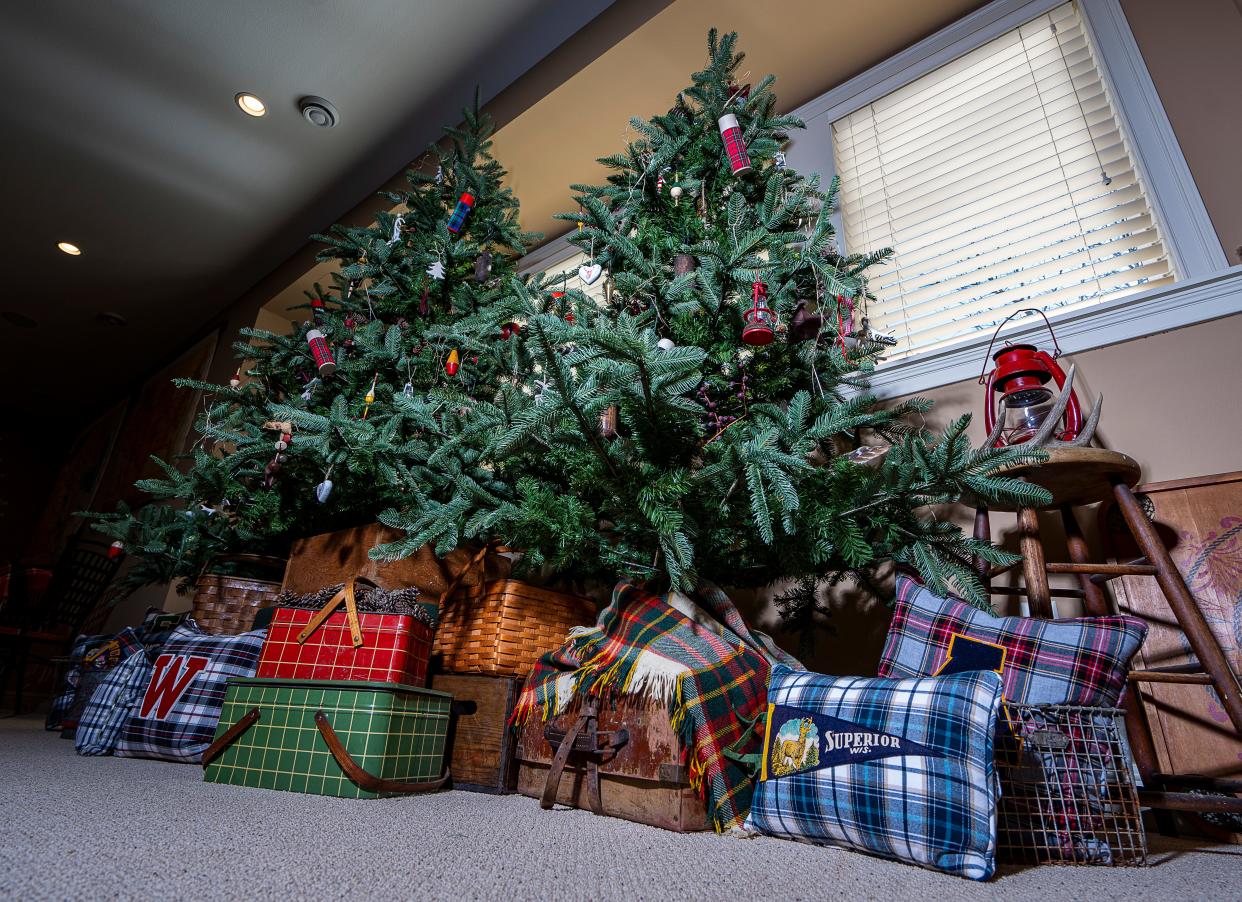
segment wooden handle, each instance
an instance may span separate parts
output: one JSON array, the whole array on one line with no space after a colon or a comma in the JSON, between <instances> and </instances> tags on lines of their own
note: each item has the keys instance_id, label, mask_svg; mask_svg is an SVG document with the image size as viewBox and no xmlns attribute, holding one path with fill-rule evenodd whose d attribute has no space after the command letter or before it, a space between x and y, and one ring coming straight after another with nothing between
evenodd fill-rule
<instances>
[{"instance_id":1,"label":"wooden handle","mask_svg":"<svg viewBox=\"0 0 1242 902\"><path fill-rule=\"evenodd\" d=\"M205 767L260 719L261 714L260 709L256 707L251 710L231 726L203 752L201 764Z\"/></svg>"},{"instance_id":2,"label":"wooden handle","mask_svg":"<svg viewBox=\"0 0 1242 902\"><path fill-rule=\"evenodd\" d=\"M347 580L343 587L319 610L298 635L296 641L302 645L344 601L348 622L350 627L352 644L356 648L361 647L364 643L359 621L355 593L355 584L364 583L375 589L379 588L375 583L366 577L360 576Z\"/></svg>"},{"instance_id":3,"label":"wooden handle","mask_svg":"<svg viewBox=\"0 0 1242 902\"><path fill-rule=\"evenodd\" d=\"M442 788L450 778L450 770L446 767L444 774L439 779L417 783L413 783L384 779L371 774L365 770L353 759L340 741L324 712L321 710L316 712L314 719L319 731L341 770L355 783L364 790L376 793L416 793L436 790Z\"/></svg>"}]
</instances>

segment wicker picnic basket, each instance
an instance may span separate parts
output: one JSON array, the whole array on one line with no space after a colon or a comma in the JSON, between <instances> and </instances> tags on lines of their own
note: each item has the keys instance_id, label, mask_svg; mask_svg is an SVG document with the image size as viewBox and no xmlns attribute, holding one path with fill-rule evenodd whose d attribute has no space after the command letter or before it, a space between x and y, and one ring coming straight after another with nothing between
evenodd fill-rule
<instances>
[{"instance_id":1,"label":"wicker picnic basket","mask_svg":"<svg viewBox=\"0 0 1242 902\"><path fill-rule=\"evenodd\" d=\"M234 574L216 574L208 573L199 580L193 602L191 616L203 631L211 635L237 635L251 629L255 616L259 610L273 604L281 590L281 582ZM258 555L238 555L229 559L235 564L283 569L283 561Z\"/></svg>"},{"instance_id":2,"label":"wicker picnic basket","mask_svg":"<svg viewBox=\"0 0 1242 902\"><path fill-rule=\"evenodd\" d=\"M502 550L488 545L479 551L446 590L441 601L439 623L433 648L433 660L444 673L470 673L525 677L542 654L561 645L571 628L592 623L596 608L589 599L509 579L501 579L458 590L467 571L481 565L488 552Z\"/></svg>"}]
</instances>

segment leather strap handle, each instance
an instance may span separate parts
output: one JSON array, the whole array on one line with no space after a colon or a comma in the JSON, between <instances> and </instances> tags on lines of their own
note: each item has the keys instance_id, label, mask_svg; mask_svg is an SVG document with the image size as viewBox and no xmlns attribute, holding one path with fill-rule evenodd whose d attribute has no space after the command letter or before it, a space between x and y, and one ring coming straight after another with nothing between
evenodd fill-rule
<instances>
[{"instance_id":1,"label":"leather strap handle","mask_svg":"<svg viewBox=\"0 0 1242 902\"><path fill-rule=\"evenodd\" d=\"M630 736L627 729L623 728L613 731L601 731L597 733L597 744L593 748L587 735L579 735L574 742L572 750L574 752L602 755L611 752L619 750L629 743ZM558 748L565 740L567 733L550 725L545 727L544 734L545 738L553 748Z\"/></svg>"},{"instance_id":2,"label":"leather strap handle","mask_svg":"<svg viewBox=\"0 0 1242 902\"><path fill-rule=\"evenodd\" d=\"M450 770L446 767L444 774L438 779L416 783L405 782L380 778L364 770L352 757L344 747L331 725L326 714L321 710L314 715L316 726L341 770L355 783L364 790L376 793L417 793L437 790L443 787L450 778Z\"/></svg>"},{"instance_id":3,"label":"leather strap handle","mask_svg":"<svg viewBox=\"0 0 1242 902\"><path fill-rule=\"evenodd\" d=\"M260 719L261 713L259 708L255 707L248 712L231 726L203 752L201 762L204 768Z\"/></svg>"},{"instance_id":4,"label":"leather strap handle","mask_svg":"<svg viewBox=\"0 0 1242 902\"><path fill-rule=\"evenodd\" d=\"M309 638L343 602L346 607L346 613L351 633L351 638L354 648L362 647L364 641L358 617L355 593L355 583L363 583L377 589L379 588L374 582L364 577L359 576L348 580L344 585L315 615L297 636L297 643L304 644Z\"/></svg>"},{"instance_id":5,"label":"leather strap handle","mask_svg":"<svg viewBox=\"0 0 1242 902\"><path fill-rule=\"evenodd\" d=\"M568 731L557 749L551 764L540 800L541 809L551 809L555 803L563 770L579 734L593 717L591 713L583 713Z\"/></svg>"}]
</instances>

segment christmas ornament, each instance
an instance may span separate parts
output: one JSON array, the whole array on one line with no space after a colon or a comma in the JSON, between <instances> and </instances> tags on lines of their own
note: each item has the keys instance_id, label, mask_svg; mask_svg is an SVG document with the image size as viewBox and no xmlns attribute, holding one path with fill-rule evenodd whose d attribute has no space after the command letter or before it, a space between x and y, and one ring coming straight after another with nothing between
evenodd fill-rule
<instances>
[{"instance_id":1,"label":"christmas ornament","mask_svg":"<svg viewBox=\"0 0 1242 902\"><path fill-rule=\"evenodd\" d=\"M1057 407L1063 408L1054 415L1061 422L1053 426L1056 440L1067 442L1075 440L1083 428L1081 405L1065 373L1056 362L1061 350L1049 324L1054 350L1051 355L1032 344L1007 344L990 357L997 364L990 374L980 376L979 383L985 385L985 425L994 447L1021 444L1048 430L1041 429ZM1061 405L1047 385L1051 381L1068 396ZM1008 317L997 329L997 334L1008 321Z\"/></svg>"},{"instance_id":2,"label":"christmas ornament","mask_svg":"<svg viewBox=\"0 0 1242 902\"><path fill-rule=\"evenodd\" d=\"M662 193L666 183L665 174L670 171L670 167L667 166L662 168L658 175L656 187L657 193Z\"/></svg>"},{"instance_id":3,"label":"christmas ornament","mask_svg":"<svg viewBox=\"0 0 1242 902\"><path fill-rule=\"evenodd\" d=\"M236 389L241 386L241 371L239 367L231 379L230 377L229 384L231 388Z\"/></svg>"},{"instance_id":4,"label":"christmas ornament","mask_svg":"<svg viewBox=\"0 0 1242 902\"><path fill-rule=\"evenodd\" d=\"M274 485L281 466L281 462L278 456L266 464L264 469L262 483L263 488L267 489L271 489Z\"/></svg>"},{"instance_id":5,"label":"christmas ornament","mask_svg":"<svg viewBox=\"0 0 1242 902\"><path fill-rule=\"evenodd\" d=\"M657 343L657 347L662 351L672 351L676 346L674 341L666 337L660 339Z\"/></svg>"},{"instance_id":6,"label":"christmas ornament","mask_svg":"<svg viewBox=\"0 0 1242 902\"><path fill-rule=\"evenodd\" d=\"M742 341L748 345L759 346L770 344L774 339L774 328L776 324L776 316L766 303L767 289L763 282L756 280L752 285L752 307L744 315L745 324L742 333Z\"/></svg>"},{"instance_id":7,"label":"christmas ornament","mask_svg":"<svg viewBox=\"0 0 1242 902\"><path fill-rule=\"evenodd\" d=\"M420 301L418 310L419 316L425 318L430 315L429 296L430 284L425 282Z\"/></svg>"},{"instance_id":8,"label":"christmas ornament","mask_svg":"<svg viewBox=\"0 0 1242 902\"><path fill-rule=\"evenodd\" d=\"M454 234L458 234L464 226L466 220L473 207L475 200L474 196L468 192L463 192L459 199L452 215L447 225L448 231Z\"/></svg>"},{"instance_id":9,"label":"christmas ornament","mask_svg":"<svg viewBox=\"0 0 1242 902\"><path fill-rule=\"evenodd\" d=\"M731 170L734 175L740 175L750 170L751 164L747 151L741 129L736 116L731 113L726 113L719 118L718 125L729 159Z\"/></svg>"},{"instance_id":10,"label":"christmas ornament","mask_svg":"<svg viewBox=\"0 0 1242 902\"><path fill-rule=\"evenodd\" d=\"M438 280L444 280L446 269L442 260L437 259L428 266L426 273L432 278Z\"/></svg>"},{"instance_id":11,"label":"christmas ornament","mask_svg":"<svg viewBox=\"0 0 1242 902\"><path fill-rule=\"evenodd\" d=\"M729 96L728 103L736 102L739 105L744 104L748 99L752 88L751 84L738 85L731 80L728 83Z\"/></svg>"},{"instance_id":12,"label":"christmas ornament","mask_svg":"<svg viewBox=\"0 0 1242 902\"><path fill-rule=\"evenodd\" d=\"M406 397L412 397L414 394L414 387L412 382L407 381L402 391L403 395Z\"/></svg>"},{"instance_id":13,"label":"christmas ornament","mask_svg":"<svg viewBox=\"0 0 1242 902\"><path fill-rule=\"evenodd\" d=\"M452 349L447 359L445 366L446 373L450 376L455 376L458 372L460 359L459 354L457 349Z\"/></svg>"},{"instance_id":14,"label":"christmas ornament","mask_svg":"<svg viewBox=\"0 0 1242 902\"><path fill-rule=\"evenodd\" d=\"M121 557L124 553L124 543L120 540L115 540L110 545L107 552L107 556L109 560L115 560Z\"/></svg>"},{"instance_id":15,"label":"christmas ornament","mask_svg":"<svg viewBox=\"0 0 1242 902\"><path fill-rule=\"evenodd\" d=\"M787 158L785 152L781 151L777 151L774 155L773 162L775 167L778 171L786 169L787 163Z\"/></svg>"},{"instance_id":16,"label":"christmas ornament","mask_svg":"<svg viewBox=\"0 0 1242 902\"><path fill-rule=\"evenodd\" d=\"M675 205L679 205L680 198L684 192L684 189L679 185L674 185L670 190L670 196L674 199Z\"/></svg>"},{"instance_id":17,"label":"christmas ornament","mask_svg":"<svg viewBox=\"0 0 1242 902\"><path fill-rule=\"evenodd\" d=\"M868 445L863 445L858 448L844 455L845 460L860 466L878 466L890 448Z\"/></svg>"},{"instance_id":18,"label":"christmas ornament","mask_svg":"<svg viewBox=\"0 0 1242 902\"><path fill-rule=\"evenodd\" d=\"M312 329L307 332L306 338L321 377L326 377L331 375L336 371L337 367L323 332L317 329Z\"/></svg>"},{"instance_id":19,"label":"christmas ornament","mask_svg":"<svg viewBox=\"0 0 1242 902\"><path fill-rule=\"evenodd\" d=\"M321 503L325 503L331 495L334 486L333 481L326 477L323 481L316 486L315 493L317 500Z\"/></svg>"},{"instance_id":20,"label":"christmas ornament","mask_svg":"<svg viewBox=\"0 0 1242 902\"><path fill-rule=\"evenodd\" d=\"M691 254L685 253L680 253L675 256L673 262L673 268L675 276L681 276L697 270L697 261Z\"/></svg>"},{"instance_id":21,"label":"christmas ornament","mask_svg":"<svg viewBox=\"0 0 1242 902\"><path fill-rule=\"evenodd\" d=\"M279 452L287 450L292 440L292 435L288 432L281 432L278 439L274 444L275 450Z\"/></svg>"},{"instance_id":22,"label":"christmas ornament","mask_svg":"<svg viewBox=\"0 0 1242 902\"><path fill-rule=\"evenodd\" d=\"M602 265L598 263L592 263L580 266L578 273L581 280L585 285L590 285L599 279L602 274Z\"/></svg>"},{"instance_id":23,"label":"christmas ornament","mask_svg":"<svg viewBox=\"0 0 1242 902\"><path fill-rule=\"evenodd\" d=\"M375 393L378 377L378 372L373 377L372 385L364 397L365 406L361 418L365 420L369 412L369 408L375 402Z\"/></svg>"},{"instance_id":24,"label":"christmas ornament","mask_svg":"<svg viewBox=\"0 0 1242 902\"><path fill-rule=\"evenodd\" d=\"M310 304L313 322L317 325L323 324L322 323L325 312L325 301L321 298L312 298Z\"/></svg>"},{"instance_id":25,"label":"christmas ornament","mask_svg":"<svg viewBox=\"0 0 1242 902\"><path fill-rule=\"evenodd\" d=\"M301 395L302 399L308 402L312 400L314 390L319 383L320 385L320 381L317 377L308 381L304 390Z\"/></svg>"},{"instance_id":26,"label":"christmas ornament","mask_svg":"<svg viewBox=\"0 0 1242 902\"><path fill-rule=\"evenodd\" d=\"M389 246L393 245L399 241L401 237L401 233L404 223L404 214L397 216L393 224L391 235L387 242Z\"/></svg>"},{"instance_id":27,"label":"christmas ornament","mask_svg":"<svg viewBox=\"0 0 1242 902\"><path fill-rule=\"evenodd\" d=\"M479 283L485 282L489 275L492 263L492 256L490 252L484 251L476 258L474 270L475 281Z\"/></svg>"}]
</instances>

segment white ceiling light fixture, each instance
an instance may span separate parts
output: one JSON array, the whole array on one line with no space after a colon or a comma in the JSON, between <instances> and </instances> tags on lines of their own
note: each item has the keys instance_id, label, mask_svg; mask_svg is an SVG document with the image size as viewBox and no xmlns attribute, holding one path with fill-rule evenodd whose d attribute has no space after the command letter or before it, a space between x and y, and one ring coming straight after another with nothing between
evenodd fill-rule
<instances>
[{"instance_id":1,"label":"white ceiling light fixture","mask_svg":"<svg viewBox=\"0 0 1242 902\"><path fill-rule=\"evenodd\" d=\"M82 250L76 245L66 241L57 242L57 248L64 253L71 256L79 256L82 254Z\"/></svg>"},{"instance_id":2,"label":"white ceiling light fixture","mask_svg":"<svg viewBox=\"0 0 1242 902\"><path fill-rule=\"evenodd\" d=\"M301 98L297 103L302 116L307 122L317 127L326 128L332 128L337 124L339 117L338 111L332 103L323 98L312 95L308 95Z\"/></svg>"},{"instance_id":3,"label":"white ceiling light fixture","mask_svg":"<svg viewBox=\"0 0 1242 902\"><path fill-rule=\"evenodd\" d=\"M262 100L255 95L247 92L241 92L235 95L235 101L240 109L249 116L256 117L261 117L265 115L267 110L266 106Z\"/></svg>"}]
</instances>

